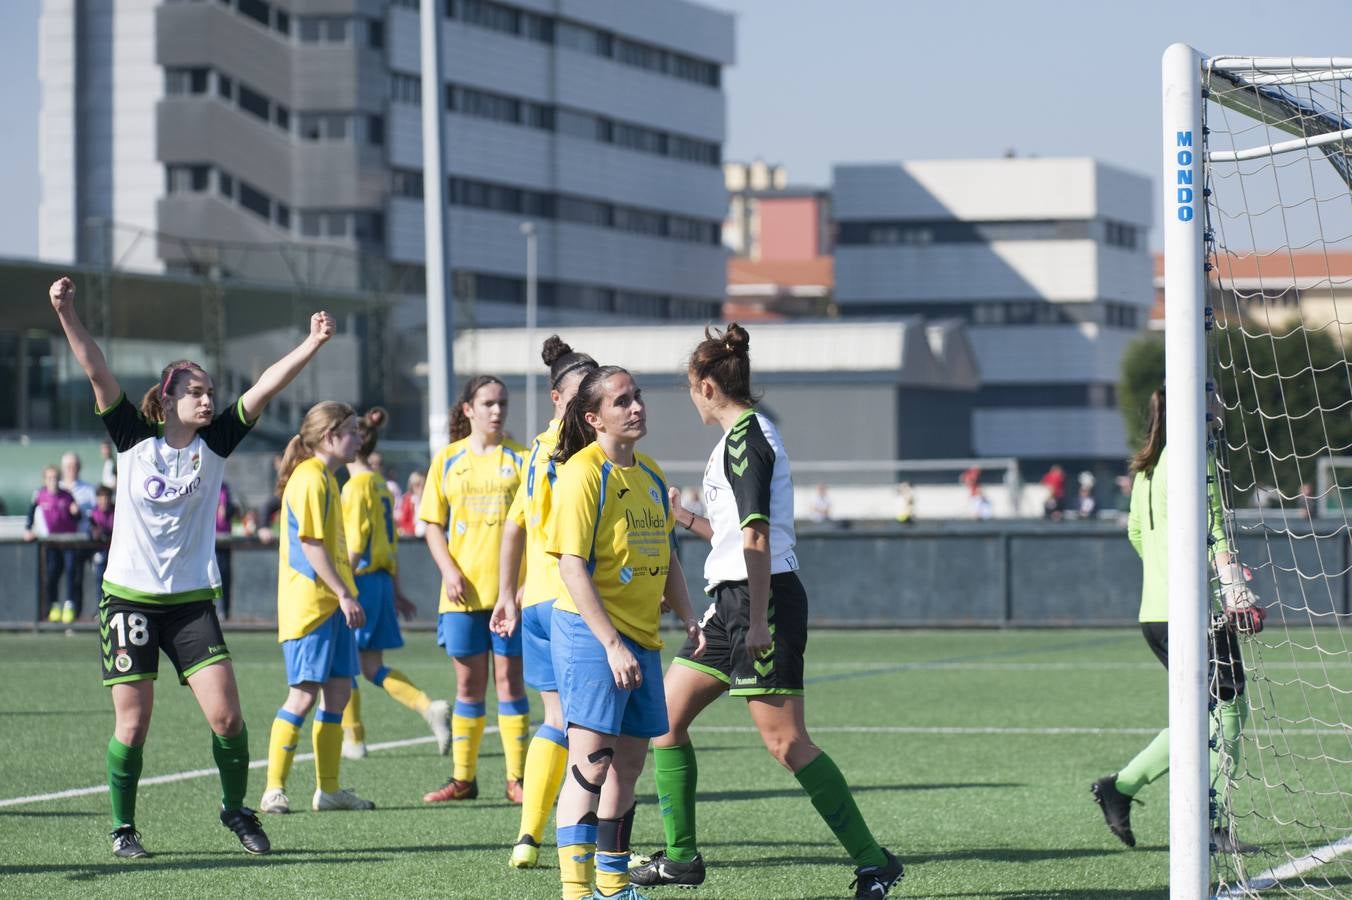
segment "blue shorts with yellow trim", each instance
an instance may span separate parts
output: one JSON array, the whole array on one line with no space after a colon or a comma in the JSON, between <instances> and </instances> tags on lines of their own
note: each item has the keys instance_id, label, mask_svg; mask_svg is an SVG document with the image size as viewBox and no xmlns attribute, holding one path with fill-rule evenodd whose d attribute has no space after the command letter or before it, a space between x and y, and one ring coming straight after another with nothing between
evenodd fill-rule
<instances>
[{"instance_id":1,"label":"blue shorts with yellow trim","mask_svg":"<svg viewBox=\"0 0 1352 900\"><path fill-rule=\"evenodd\" d=\"M630 690L621 689L615 683L604 648L592 633L580 615L556 609L552 615L551 648L565 722L605 734L650 738L665 734L669 728L665 699L660 651L644 648L625 635L620 637L639 663L642 679L640 687Z\"/></svg>"},{"instance_id":2,"label":"blue shorts with yellow trim","mask_svg":"<svg viewBox=\"0 0 1352 900\"><path fill-rule=\"evenodd\" d=\"M523 673L526 684L539 691L558 691L550 642L552 616L555 600L549 600L526 607L522 610L519 628L523 652Z\"/></svg>"},{"instance_id":3,"label":"blue shorts with yellow trim","mask_svg":"<svg viewBox=\"0 0 1352 900\"><path fill-rule=\"evenodd\" d=\"M398 622L394 599L395 595L393 578L389 572L379 570L354 576L359 601L365 613L365 624L360 628L354 630L358 651L380 651L401 648L404 643Z\"/></svg>"},{"instance_id":4,"label":"blue shorts with yellow trim","mask_svg":"<svg viewBox=\"0 0 1352 900\"><path fill-rule=\"evenodd\" d=\"M489 630L490 610L470 612L444 612L438 617L437 644L445 648L448 656L456 658L475 656L490 651L499 656L522 657L522 640L520 627L510 638L502 638Z\"/></svg>"},{"instance_id":5,"label":"blue shorts with yellow trim","mask_svg":"<svg viewBox=\"0 0 1352 900\"><path fill-rule=\"evenodd\" d=\"M294 686L308 682L323 683L332 678L356 677L360 672L355 638L340 608L313 631L303 637L282 642L288 685Z\"/></svg>"}]
</instances>

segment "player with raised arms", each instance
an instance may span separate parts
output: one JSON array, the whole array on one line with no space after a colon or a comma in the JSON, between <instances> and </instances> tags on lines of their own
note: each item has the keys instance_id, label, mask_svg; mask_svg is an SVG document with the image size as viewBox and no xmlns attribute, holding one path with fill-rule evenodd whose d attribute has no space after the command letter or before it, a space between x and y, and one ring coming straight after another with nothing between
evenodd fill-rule
<instances>
[{"instance_id":1,"label":"player with raised arms","mask_svg":"<svg viewBox=\"0 0 1352 900\"><path fill-rule=\"evenodd\" d=\"M477 772L480 742L485 729L490 648L498 705L498 726L506 763L506 798L521 804L530 709L523 684L520 633L507 637L492 633L488 622L498 595L499 556L507 512L525 471L525 448L504 435L509 392L498 378L482 374L467 381L451 414L450 443L434 456L426 480L418 517L427 524L425 539L441 576L437 640L454 662L457 698L451 719L453 771L445 785L424 795L425 803L470 800L478 797Z\"/></svg>"},{"instance_id":2,"label":"player with raised arms","mask_svg":"<svg viewBox=\"0 0 1352 900\"><path fill-rule=\"evenodd\" d=\"M1225 533L1216 465L1210 462L1208 484L1209 548L1221 585L1222 615L1214 617L1208 641L1209 667L1208 698L1214 703L1219 732L1210 752L1210 783L1216 789L1222 772L1221 750L1231 762L1238 758L1241 729L1249 711L1244 696L1246 678L1237 635L1261 632L1266 614L1247 583L1237 556L1232 552ZM1138 617L1147 646L1167 670L1169 662L1166 399L1163 385L1151 394L1143 443L1130 462L1134 478L1128 517L1128 538L1141 558L1143 578L1142 598ZM1131 805L1139 791L1169 771L1169 728L1164 729L1117 773L1099 778L1090 787L1112 833L1128 847L1136 846L1130 820ZM1210 840L1221 853L1252 852L1258 848L1237 840L1228 824L1212 830ZM1212 427L1219 428L1225 411L1214 392L1209 398Z\"/></svg>"},{"instance_id":3,"label":"player with raised arms","mask_svg":"<svg viewBox=\"0 0 1352 900\"><path fill-rule=\"evenodd\" d=\"M353 678L360 672L354 632L365 624L365 614L357 596L345 536L340 490L334 472L355 457L359 442L356 412L346 403L323 401L312 406L286 448L278 475L277 492L281 499L278 575L278 634L284 657L289 691L273 722L270 739L266 789L258 807L265 813L290 813L290 802L285 790L305 715L319 702L312 731L316 781L311 807L314 811L373 809L375 804L340 786L343 711L349 699Z\"/></svg>"},{"instance_id":4,"label":"player with raised arms","mask_svg":"<svg viewBox=\"0 0 1352 900\"><path fill-rule=\"evenodd\" d=\"M725 692L745 698L750 715L771 755L795 776L816 809L854 861L856 898L884 898L903 873L902 863L874 839L837 764L810 739L805 722L803 677L808 618L808 599L796 572L793 491L789 460L775 425L754 406L747 330L733 322L723 333L708 328L686 367L691 399L704 425L716 425L724 431L706 466L703 485L707 519L679 507L679 495L673 491L674 514L681 526L712 543L703 571L713 601L703 619L707 645L690 640L665 674L669 730L654 741L654 769L667 846L631 871L632 880L639 885L698 885L705 880L705 865L698 849L695 815L697 764L688 729L698 714Z\"/></svg>"},{"instance_id":5,"label":"player with raised arms","mask_svg":"<svg viewBox=\"0 0 1352 900\"><path fill-rule=\"evenodd\" d=\"M524 480L514 499L505 528L500 559L499 594L490 622L495 633L506 636L521 628L525 683L539 691L544 708L544 721L530 741L526 754L521 823L509 863L518 869L535 867L543 830L564 778L567 760L567 743L549 641L553 607L563 590L556 558L547 552L547 532L552 520L553 488L558 473L552 455L558 443L561 420L584 375L598 367L593 357L575 351L555 334L544 342L541 358L549 368L553 417L547 429L534 438ZM517 583L524 549L527 572L518 608Z\"/></svg>"},{"instance_id":6,"label":"player with raised arms","mask_svg":"<svg viewBox=\"0 0 1352 900\"><path fill-rule=\"evenodd\" d=\"M402 672L384 665L384 651L404 646L398 620L400 614L411 620L417 608L400 590L397 573L398 544L394 518L394 501L383 475L372 467L370 458L376 447L379 429L387 422L388 414L382 407L369 409L357 422L358 446L355 457L347 465L349 478L341 490L344 526L357 595L365 616L365 623L355 631L360 667L366 679L424 718L435 735L441 755L448 754L451 740L448 704L443 700L433 701ZM366 757L365 728L361 714L361 693L354 678L350 699L343 713L343 755L349 758Z\"/></svg>"},{"instance_id":7,"label":"player with raised arms","mask_svg":"<svg viewBox=\"0 0 1352 900\"><path fill-rule=\"evenodd\" d=\"M268 853L270 844L253 811L242 805L247 791L249 748L234 672L213 602L222 594L215 556L215 517L226 458L249 432L272 398L293 380L335 331L333 318L322 311L311 316L309 334L301 344L265 370L256 383L226 408L217 408L213 380L200 365L183 359L167 366L136 407L127 399L103 354L77 315L74 282L64 276L51 286L48 294L74 355L93 386L95 405L117 452L117 509L99 611L104 685L110 686L115 715L114 733L107 748L107 770L113 820L113 854L125 858L147 857L135 825L135 807L161 649L170 658L182 682L191 688L212 732L211 748L222 786L220 818L250 854Z\"/></svg>"},{"instance_id":8,"label":"player with raised arms","mask_svg":"<svg viewBox=\"0 0 1352 900\"><path fill-rule=\"evenodd\" d=\"M702 631L692 612L679 560L674 552L667 486L658 464L634 448L647 431L646 412L639 387L625 369L606 365L585 374L564 413L553 459L560 464L554 492L548 551L557 558L565 591L558 596L551 622L551 649L567 733L569 769L558 800L557 837L563 900L591 897L593 876L598 897L639 898L629 879L630 838L634 817L634 785L642 769L648 739L668 731L661 673L659 622L663 598L684 624L693 657L703 649Z\"/></svg>"}]
</instances>

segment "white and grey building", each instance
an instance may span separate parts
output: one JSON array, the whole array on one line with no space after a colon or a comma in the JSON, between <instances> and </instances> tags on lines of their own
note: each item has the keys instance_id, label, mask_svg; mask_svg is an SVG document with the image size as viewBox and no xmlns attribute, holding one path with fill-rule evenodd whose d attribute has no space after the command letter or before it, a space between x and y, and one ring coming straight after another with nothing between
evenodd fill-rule
<instances>
[{"instance_id":1,"label":"white and grey building","mask_svg":"<svg viewBox=\"0 0 1352 900\"><path fill-rule=\"evenodd\" d=\"M39 255L45 260L91 262L108 252L116 265L153 271L202 271L204 262L222 277L420 295L423 283L421 104L434 101L445 111L449 264L455 298L477 325L508 324L523 318L526 256L520 223L533 220L538 233L541 321L716 318L724 290L726 254L719 237L727 202L721 166L727 114L721 71L734 60L733 16L682 0L434 0L442 21L445 82L431 99L420 90L419 0L44 0L40 19L41 139ZM400 359L421 359L421 302L399 304Z\"/></svg>"},{"instance_id":2,"label":"white and grey building","mask_svg":"<svg viewBox=\"0 0 1352 900\"><path fill-rule=\"evenodd\" d=\"M1018 457L1035 476L1051 462L1112 474L1129 451L1115 397L1121 355L1127 343L1145 326L1152 299L1151 262L1147 239L1152 203L1151 180L1090 158L1014 158L986 160L919 161L885 165L836 165L831 202L836 223L836 302L844 318L912 315L965 320L983 386L972 398L971 447L951 447L951 455Z\"/></svg>"}]
</instances>

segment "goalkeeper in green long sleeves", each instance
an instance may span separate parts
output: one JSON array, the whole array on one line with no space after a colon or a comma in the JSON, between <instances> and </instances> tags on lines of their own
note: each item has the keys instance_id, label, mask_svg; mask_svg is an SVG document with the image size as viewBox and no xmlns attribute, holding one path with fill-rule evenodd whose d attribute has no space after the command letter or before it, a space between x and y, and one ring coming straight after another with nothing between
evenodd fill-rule
<instances>
[{"instance_id":1,"label":"goalkeeper in green long sleeves","mask_svg":"<svg viewBox=\"0 0 1352 900\"><path fill-rule=\"evenodd\" d=\"M1209 639L1209 694L1213 711L1210 781L1217 788L1227 765L1233 766L1238 757L1240 735L1247 712L1244 671L1238 635L1261 632L1265 613L1246 583L1243 568L1230 549L1224 530L1217 473L1213 462L1207 479L1211 553L1221 586L1221 615L1214 616ZM1158 659L1168 668L1168 601L1167 450L1165 446L1165 392L1163 386L1151 396L1145 443L1132 459L1133 482L1127 533L1143 564L1143 585L1139 621L1147 644ZM1169 733L1166 727L1118 772L1098 779L1090 787L1112 833L1128 846L1136 846L1130 820L1131 805L1140 791L1169 770ZM1220 853L1247 852L1257 849L1237 841L1229 828L1213 821L1211 839ZM1213 422L1220 423L1219 409L1214 409ZM1213 395L1213 407L1220 405Z\"/></svg>"}]
</instances>

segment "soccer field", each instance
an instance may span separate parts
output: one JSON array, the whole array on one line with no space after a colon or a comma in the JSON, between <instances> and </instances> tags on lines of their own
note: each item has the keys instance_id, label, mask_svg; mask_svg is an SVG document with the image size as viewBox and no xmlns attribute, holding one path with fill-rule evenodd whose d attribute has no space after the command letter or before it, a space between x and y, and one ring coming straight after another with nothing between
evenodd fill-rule
<instances>
[{"instance_id":1,"label":"soccer field","mask_svg":"<svg viewBox=\"0 0 1352 900\"><path fill-rule=\"evenodd\" d=\"M895 896L1116 898L1160 895L1168 889L1167 778L1147 789L1133 816L1139 847L1128 851L1108 833L1088 791L1089 782L1126 761L1166 720L1166 676L1134 629L1082 631L823 631L813 634L808 653L808 722L815 739L839 763L879 841L902 857L908 869ZM540 870L516 871L505 865L519 814L502 796L502 753L495 734L485 736L477 802L426 807L420 797L450 774L420 719L367 685L364 706L372 755L343 763L343 783L378 803L376 811L262 817L275 848L269 857L249 858L217 820L218 789L206 727L189 693L175 684L167 659L147 749L137 817L151 859L120 863L111 856L103 754L113 722L106 690L98 684L96 637L0 634L7 688L0 715L0 827L0 896L15 897L86 896L233 896L551 898L559 895L550 824ZM725 698L709 709L694 731L700 766L699 826L710 877L694 895L653 888L652 895L721 899L851 897L849 862L792 777L766 755L740 701ZM270 634L236 633L230 636L255 763L264 762L271 719L284 694L282 656ZM434 696L453 696L450 665L427 632L415 632L391 659ZM649 771L640 778L634 850L647 853L660 846L661 827ZM299 759L291 777L292 798L306 798L313 789L313 763ZM251 774L249 803L256 803L265 779L261 767Z\"/></svg>"}]
</instances>

